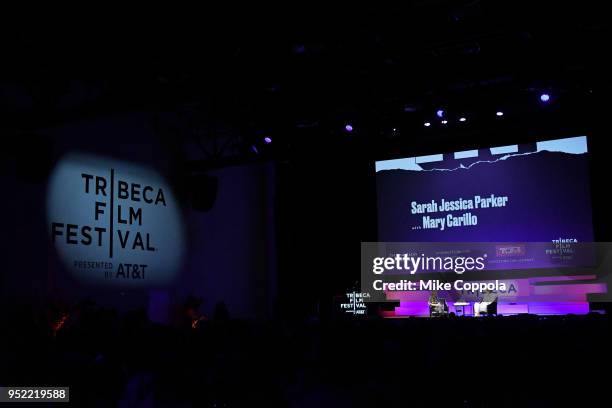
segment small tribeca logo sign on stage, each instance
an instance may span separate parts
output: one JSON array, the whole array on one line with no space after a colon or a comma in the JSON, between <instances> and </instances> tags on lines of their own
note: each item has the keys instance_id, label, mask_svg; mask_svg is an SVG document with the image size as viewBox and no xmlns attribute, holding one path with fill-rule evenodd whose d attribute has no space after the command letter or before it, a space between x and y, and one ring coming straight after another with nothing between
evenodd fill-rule
<instances>
[{"instance_id":1,"label":"small tribeca logo sign on stage","mask_svg":"<svg viewBox=\"0 0 612 408\"><path fill-rule=\"evenodd\" d=\"M63 252L63 257L72 270L87 271L87 275L97 274L96 281L101 277L105 280L148 280L153 267L166 263L168 258L160 253L169 246L172 252L180 252L176 247L181 244L176 239L169 243L169 238L180 237L175 205L170 208L172 195L160 181L136 175L132 172L123 173L114 167L82 169L72 168L68 171L59 170L63 186L70 186L64 195L55 194L49 211L51 239L58 251ZM172 258L175 254L165 254Z\"/></svg>"},{"instance_id":2,"label":"small tribeca logo sign on stage","mask_svg":"<svg viewBox=\"0 0 612 408\"><path fill-rule=\"evenodd\" d=\"M367 307L364 300L370 297L369 293L350 292L346 294L347 298L347 303L340 303L340 309L349 314L358 315L365 315L367 311Z\"/></svg>"}]
</instances>

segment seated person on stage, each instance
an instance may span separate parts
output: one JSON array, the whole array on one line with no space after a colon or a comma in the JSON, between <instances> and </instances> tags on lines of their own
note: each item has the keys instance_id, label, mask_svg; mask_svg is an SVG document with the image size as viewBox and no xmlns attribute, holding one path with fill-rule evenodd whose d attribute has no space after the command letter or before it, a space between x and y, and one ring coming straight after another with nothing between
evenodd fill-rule
<instances>
[{"instance_id":1,"label":"seated person on stage","mask_svg":"<svg viewBox=\"0 0 612 408\"><path fill-rule=\"evenodd\" d=\"M429 297L428 302L429 307L430 311L430 316L432 315L436 315L443 314L444 312L444 305L443 301L439 298L436 291L432 291Z\"/></svg>"},{"instance_id":2,"label":"seated person on stage","mask_svg":"<svg viewBox=\"0 0 612 408\"><path fill-rule=\"evenodd\" d=\"M497 295L488 289L487 291L485 291L481 301L474 303L474 315L479 317L481 313L487 313L487 308L490 304L495 302L497 299Z\"/></svg>"}]
</instances>

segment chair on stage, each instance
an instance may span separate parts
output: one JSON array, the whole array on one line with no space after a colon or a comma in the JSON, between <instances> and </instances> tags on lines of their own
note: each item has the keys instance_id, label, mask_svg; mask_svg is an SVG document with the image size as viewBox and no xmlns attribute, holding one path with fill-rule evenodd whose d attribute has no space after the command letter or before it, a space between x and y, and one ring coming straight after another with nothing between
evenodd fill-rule
<instances>
[{"instance_id":1,"label":"chair on stage","mask_svg":"<svg viewBox=\"0 0 612 408\"><path fill-rule=\"evenodd\" d=\"M430 317L434 317L443 316L448 314L448 306L445 299L440 297L438 305L429 305L429 311Z\"/></svg>"},{"instance_id":2,"label":"chair on stage","mask_svg":"<svg viewBox=\"0 0 612 408\"><path fill-rule=\"evenodd\" d=\"M480 313L489 316L497 315L497 311L498 301L496 300L488 305L487 306L486 311Z\"/></svg>"}]
</instances>

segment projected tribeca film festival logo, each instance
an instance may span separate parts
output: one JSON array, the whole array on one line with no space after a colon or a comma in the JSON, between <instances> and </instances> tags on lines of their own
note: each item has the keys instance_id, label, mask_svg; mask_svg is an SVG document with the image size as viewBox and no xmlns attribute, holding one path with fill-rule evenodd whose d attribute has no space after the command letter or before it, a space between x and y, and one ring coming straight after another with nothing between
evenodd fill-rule
<instances>
[{"instance_id":1,"label":"projected tribeca film festival logo","mask_svg":"<svg viewBox=\"0 0 612 408\"><path fill-rule=\"evenodd\" d=\"M146 168L128 163L86 155L72 155L59 162L51 177L48 198L48 214L51 239L65 265L80 278L88 281L139 284L145 283L162 284L172 281L178 272L184 246L183 231L179 207L169 187L158 174Z\"/></svg>"}]
</instances>

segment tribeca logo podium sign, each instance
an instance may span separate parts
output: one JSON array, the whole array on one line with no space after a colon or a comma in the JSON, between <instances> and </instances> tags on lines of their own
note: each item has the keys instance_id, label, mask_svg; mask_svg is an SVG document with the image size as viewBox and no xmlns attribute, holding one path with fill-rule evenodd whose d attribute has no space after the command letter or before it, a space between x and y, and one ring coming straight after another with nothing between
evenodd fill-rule
<instances>
[{"instance_id":1,"label":"tribeca logo podium sign","mask_svg":"<svg viewBox=\"0 0 612 408\"><path fill-rule=\"evenodd\" d=\"M97 281L144 281L156 283L168 282L177 271L183 246L182 224L180 220L180 211L170 190L161 177L148 169L143 169L130 163L126 164L105 159L96 159L77 156L60 162L51 178L48 205L49 228L52 242L66 265L82 279Z\"/></svg>"}]
</instances>

